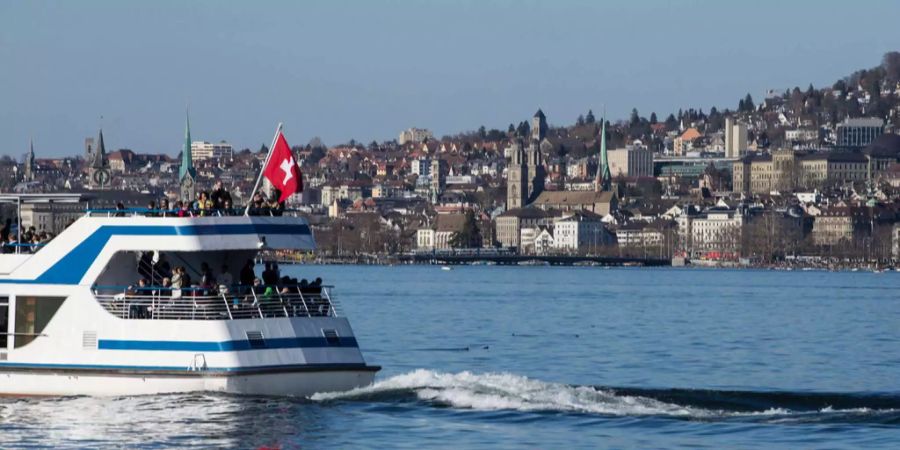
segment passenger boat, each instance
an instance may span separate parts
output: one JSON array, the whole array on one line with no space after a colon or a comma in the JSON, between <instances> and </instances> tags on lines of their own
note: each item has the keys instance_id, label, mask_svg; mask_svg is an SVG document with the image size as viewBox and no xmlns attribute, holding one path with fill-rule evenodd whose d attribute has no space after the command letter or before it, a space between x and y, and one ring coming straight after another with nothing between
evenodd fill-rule
<instances>
[{"instance_id":1,"label":"passenger boat","mask_svg":"<svg viewBox=\"0 0 900 450\"><path fill-rule=\"evenodd\" d=\"M188 217L148 217L136 212L89 211L38 251L0 254L0 395L86 395L109 396L205 391L260 395L307 396L317 392L347 390L371 383L379 367L366 364L348 320L342 315L329 286L315 288L282 282L275 286L221 286L215 289L158 287L163 265L183 266L196 281L203 264L210 264L217 273L225 266L237 284L240 268L266 250L314 250L315 242L307 221L301 217L241 216ZM135 280L149 277L152 283L135 288Z\"/></svg>"}]
</instances>

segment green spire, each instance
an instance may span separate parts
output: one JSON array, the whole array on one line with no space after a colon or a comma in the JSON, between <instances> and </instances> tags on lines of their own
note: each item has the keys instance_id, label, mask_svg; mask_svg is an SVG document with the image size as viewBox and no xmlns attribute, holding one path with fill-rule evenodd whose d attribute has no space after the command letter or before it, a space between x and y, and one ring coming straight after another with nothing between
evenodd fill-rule
<instances>
[{"instance_id":1,"label":"green spire","mask_svg":"<svg viewBox=\"0 0 900 450\"><path fill-rule=\"evenodd\" d=\"M611 176L608 162L606 142L606 136L605 125L606 121L604 116L602 120L601 142L600 147L600 161L601 165L600 169L601 173L601 182L599 187L603 190L610 190Z\"/></svg>"},{"instance_id":2,"label":"green spire","mask_svg":"<svg viewBox=\"0 0 900 450\"><path fill-rule=\"evenodd\" d=\"M179 179L183 179L188 172L193 176L196 174L192 164L191 141L189 117L187 111L186 113L185 140L182 153L182 162L179 171Z\"/></svg>"}]
</instances>

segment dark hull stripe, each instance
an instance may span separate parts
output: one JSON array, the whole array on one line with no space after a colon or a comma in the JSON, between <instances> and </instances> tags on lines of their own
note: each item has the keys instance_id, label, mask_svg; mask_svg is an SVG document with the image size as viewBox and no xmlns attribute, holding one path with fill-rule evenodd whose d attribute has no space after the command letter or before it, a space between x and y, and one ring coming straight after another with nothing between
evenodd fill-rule
<instances>
[{"instance_id":1,"label":"dark hull stripe","mask_svg":"<svg viewBox=\"0 0 900 450\"><path fill-rule=\"evenodd\" d=\"M310 364L241 367L231 368L209 368L205 370L189 370L183 367L147 366L121 366L87 365L9 363L8 363L3 363L0 367L0 374L7 373L25 373L55 375L112 376L184 377L227 377L287 373L353 372L378 372L382 367L372 365L348 363L344 364Z\"/></svg>"},{"instance_id":2,"label":"dark hull stripe","mask_svg":"<svg viewBox=\"0 0 900 450\"><path fill-rule=\"evenodd\" d=\"M354 337L341 337L338 342L330 343L323 337L295 337L291 338L274 338L252 343L248 340L235 340L218 342L202 341L153 341L131 340L112 340L100 339L97 347L102 350L129 350L152 351L181 351L204 352L218 352L241 351L274 349L313 348L358 348L358 343Z\"/></svg>"}]
</instances>

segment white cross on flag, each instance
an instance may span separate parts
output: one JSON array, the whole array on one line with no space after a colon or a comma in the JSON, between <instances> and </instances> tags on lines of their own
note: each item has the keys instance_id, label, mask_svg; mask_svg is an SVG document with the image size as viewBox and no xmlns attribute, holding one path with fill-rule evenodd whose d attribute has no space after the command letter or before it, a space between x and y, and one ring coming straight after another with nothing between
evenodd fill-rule
<instances>
[{"instance_id":1,"label":"white cross on flag","mask_svg":"<svg viewBox=\"0 0 900 450\"><path fill-rule=\"evenodd\" d=\"M298 192L302 192L303 186L301 173L288 144L282 133L279 132L268 163L264 170L263 174L271 183L276 188L280 190L281 194L278 202L283 202L291 195Z\"/></svg>"}]
</instances>

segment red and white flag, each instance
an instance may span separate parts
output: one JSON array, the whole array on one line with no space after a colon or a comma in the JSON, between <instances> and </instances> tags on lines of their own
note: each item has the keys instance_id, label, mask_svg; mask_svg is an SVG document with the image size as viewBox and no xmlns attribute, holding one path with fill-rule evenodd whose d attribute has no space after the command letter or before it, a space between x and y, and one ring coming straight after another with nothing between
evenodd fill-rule
<instances>
[{"instance_id":1,"label":"red and white flag","mask_svg":"<svg viewBox=\"0 0 900 450\"><path fill-rule=\"evenodd\" d=\"M281 194L278 202L282 202L295 193L302 192L303 188L302 175L291 150L283 135L283 133L279 132L268 163L264 170L263 174L271 183L276 188L280 190Z\"/></svg>"}]
</instances>

